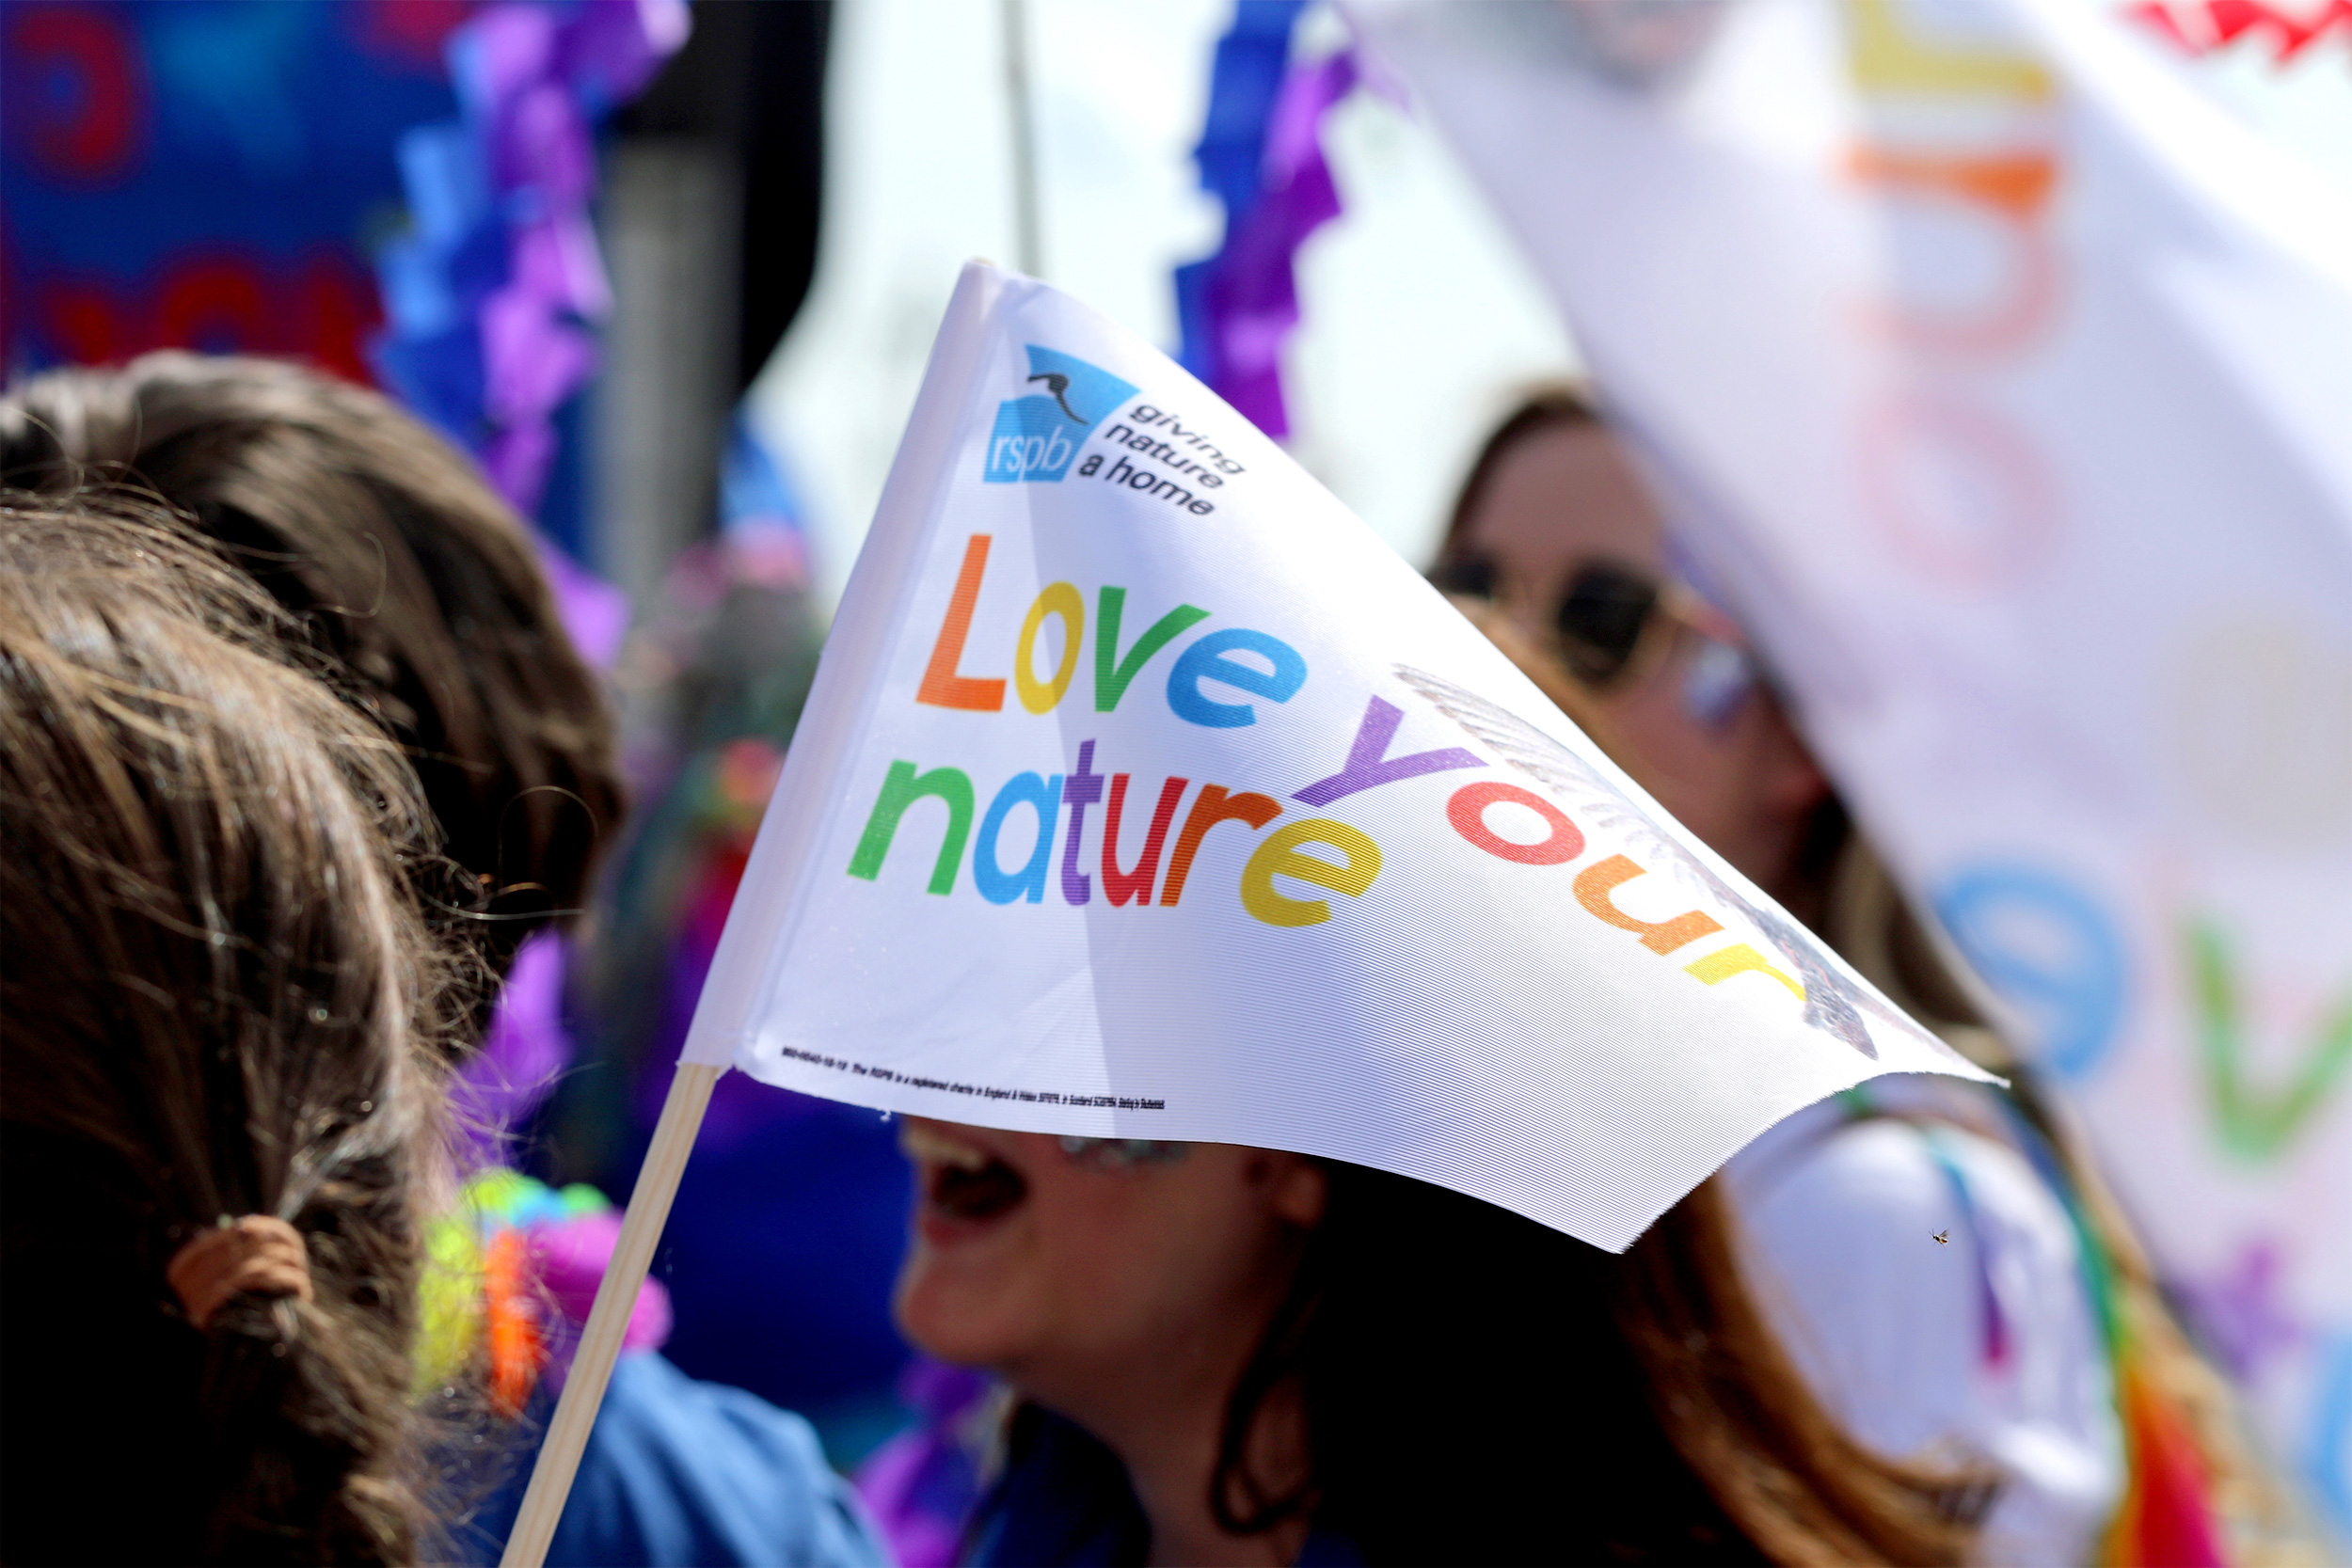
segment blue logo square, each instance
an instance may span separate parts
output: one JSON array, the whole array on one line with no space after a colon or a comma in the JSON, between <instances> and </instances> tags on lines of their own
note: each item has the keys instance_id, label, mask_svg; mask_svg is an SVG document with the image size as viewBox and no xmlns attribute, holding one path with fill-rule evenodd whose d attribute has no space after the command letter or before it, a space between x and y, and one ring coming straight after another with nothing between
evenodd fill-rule
<instances>
[{"instance_id":1,"label":"blue logo square","mask_svg":"<svg viewBox=\"0 0 2352 1568\"><path fill-rule=\"evenodd\" d=\"M1138 388L1073 356L1033 344L1025 346L1031 372L1028 381L1044 390L1001 403L986 449L983 478L986 483L1057 482L1064 478L1088 434Z\"/></svg>"}]
</instances>

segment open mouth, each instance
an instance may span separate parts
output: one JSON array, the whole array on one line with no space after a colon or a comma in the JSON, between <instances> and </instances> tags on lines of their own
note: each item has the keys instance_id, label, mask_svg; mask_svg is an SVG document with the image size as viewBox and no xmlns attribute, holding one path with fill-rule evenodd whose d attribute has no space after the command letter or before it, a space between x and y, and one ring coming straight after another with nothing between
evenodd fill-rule
<instances>
[{"instance_id":1,"label":"open mouth","mask_svg":"<svg viewBox=\"0 0 2352 1568\"><path fill-rule=\"evenodd\" d=\"M1028 1183L1019 1171L987 1148L938 1130L908 1121L900 1123L899 1148L915 1163L919 1189L927 1215L978 1226L999 1218L1020 1206L1027 1196Z\"/></svg>"}]
</instances>

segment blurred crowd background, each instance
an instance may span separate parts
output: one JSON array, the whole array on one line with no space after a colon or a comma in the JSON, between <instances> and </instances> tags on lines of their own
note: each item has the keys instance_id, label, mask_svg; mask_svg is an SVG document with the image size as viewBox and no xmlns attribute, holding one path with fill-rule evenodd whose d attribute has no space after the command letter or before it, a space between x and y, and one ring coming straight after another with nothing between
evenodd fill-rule
<instances>
[{"instance_id":1,"label":"blurred crowd background","mask_svg":"<svg viewBox=\"0 0 2352 1568\"><path fill-rule=\"evenodd\" d=\"M0 304L8 372L122 359L156 346L293 356L389 391L469 449L541 534L578 641L603 668L621 711L635 810L588 922L518 968L485 1101L512 1123L514 1164L553 1185L583 1181L623 1200L959 264L978 254L1042 277L1184 356L1417 565L1437 557L1450 502L1484 437L1531 387L1576 373L1579 355L1527 264L1403 90L1353 55L1338 17L1295 0L1016 0L570 5L516 0L191 0L151 5L11 1L0 9L6 133L0 147ZM807 1413L837 1465L855 1465L927 1404L969 1397L938 1368L914 1367L887 1313L909 1199L892 1129L870 1113L763 1088L736 1074L722 1084L655 1266L675 1313L666 1351L680 1367ZM2352 180L2348 43L2281 61L2260 35L2206 55L2208 84L2260 125ZM1188 268L1233 252L1278 134L1295 137L1257 366L1208 366Z\"/></svg>"},{"instance_id":2,"label":"blurred crowd background","mask_svg":"<svg viewBox=\"0 0 2352 1568\"><path fill-rule=\"evenodd\" d=\"M857 551L958 266L979 254L1047 277L1168 347L1181 346L1176 269L1217 252L1227 213L1200 167L1220 39L1238 39L1227 119L1263 113L1289 60L1334 57L1348 40L1335 14L1285 0L1197 0L1130 8L1056 0L947 6L907 0L613 8L644 35L596 59L534 59L531 13L560 25L580 8L438 0L190 0L177 5L10 3L5 25L5 344L10 373L174 347L292 356L389 391L477 453L556 556L576 638L603 663L621 708L637 807L593 923L517 978L544 980L520 1063L567 1063L551 1095L522 1094L515 1159L535 1175L626 1194L837 596ZM1369 81L1342 95L1318 127L1343 209L1297 256L1298 330L1278 347L1293 451L1402 552L1427 559L1473 451L1525 387L1577 369L1557 314L1448 153L1391 85ZM907 1169L878 1117L731 1080L722 1086L656 1267L675 1306L668 1354L690 1373L742 1386L813 1417L837 1464L854 1464L910 1416L886 1297L904 1239ZM543 217L556 256L537 280L525 229ZM530 126L534 85L563 101Z\"/></svg>"}]
</instances>

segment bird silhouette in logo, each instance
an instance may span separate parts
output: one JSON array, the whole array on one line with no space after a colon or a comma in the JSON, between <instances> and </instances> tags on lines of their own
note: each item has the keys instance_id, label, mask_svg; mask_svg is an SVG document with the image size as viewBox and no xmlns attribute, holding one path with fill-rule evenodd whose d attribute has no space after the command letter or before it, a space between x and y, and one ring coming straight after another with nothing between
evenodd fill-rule
<instances>
[{"instance_id":1,"label":"bird silhouette in logo","mask_svg":"<svg viewBox=\"0 0 2352 1568\"><path fill-rule=\"evenodd\" d=\"M1502 757L1507 765L1580 806L1596 821L1625 832L1629 840L1748 918L1788 965L1804 988L1804 1022L1874 1060L1880 1053L1862 1015L1866 1013L1954 1061L1962 1060L1950 1047L1866 988L1855 984L1828 961L1813 938L1778 911L1763 908L1742 895L1657 825L1597 769L1565 746L1502 706L1440 677L1402 664L1393 667L1400 679L1440 713Z\"/></svg>"},{"instance_id":2,"label":"bird silhouette in logo","mask_svg":"<svg viewBox=\"0 0 2352 1568\"><path fill-rule=\"evenodd\" d=\"M1084 424L1088 422L1072 408L1065 397L1070 382L1070 376L1064 372L1046 372L1026 378L1032 383L1042 381L1063 413L1075 423Z\"/></svg>"}]
</instances>

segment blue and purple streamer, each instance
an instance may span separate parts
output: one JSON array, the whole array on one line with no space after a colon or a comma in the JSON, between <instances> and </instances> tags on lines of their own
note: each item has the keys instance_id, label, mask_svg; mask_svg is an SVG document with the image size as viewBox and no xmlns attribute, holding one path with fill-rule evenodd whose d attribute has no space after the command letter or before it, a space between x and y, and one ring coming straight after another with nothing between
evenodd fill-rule
<instances>
[{"instance_id":1,"label":"blue and purple streamer","mask_svg":"<svg viewBox=\"0 0 2352 1568\"><path fill-rule=\"evenodd\" d=\"M1226 236L1216 254L1175 271L1183 364L1270 436L1283 439L1291 430L1280 376L1280 351L1301 318L1293 259L1306 238L1343 209L1319 137L1325 116L1357 86L1359 69L1353 50L1293 66L1290 40L1305 0L1239 0L1232 24L1216 47L1204 133L1195 151L1203 188L1219 198L1227 214Z\"/></svg>"},{"instance_id":2,"label":"blue and purple streamer","mask_svg":"<svg viewBox=\"0 0 2352 1568\"><path fill-rule=\"evenodd\" d=\"M401 139L399 160L411 214L412 231L381 252L378 264L388 327L371 347L376 374L404 401L474 453L501 495L527 515L536 511L557 446L555 412L596 368L592 326L610 313L612 298L588 211L596 175L592 128L611 108L638 92L690 29L684 0L580 0L567 8L518 3L489 7L452 34L446 55L462 118L416 127Z\"/></svg>"}]
</instances>

